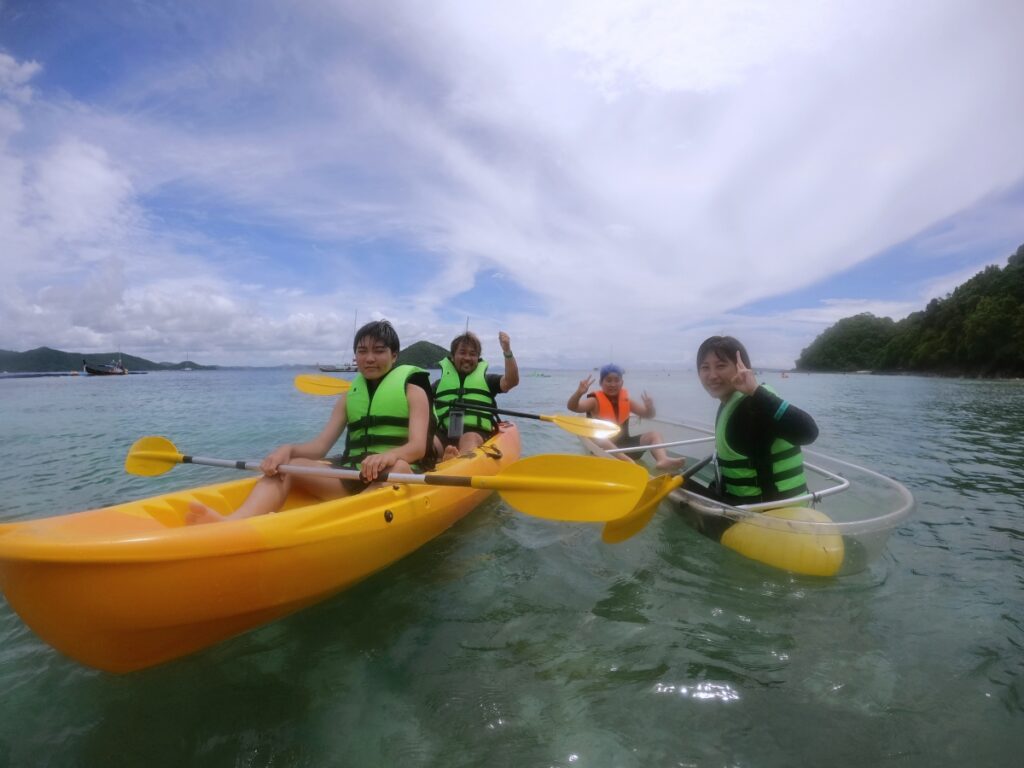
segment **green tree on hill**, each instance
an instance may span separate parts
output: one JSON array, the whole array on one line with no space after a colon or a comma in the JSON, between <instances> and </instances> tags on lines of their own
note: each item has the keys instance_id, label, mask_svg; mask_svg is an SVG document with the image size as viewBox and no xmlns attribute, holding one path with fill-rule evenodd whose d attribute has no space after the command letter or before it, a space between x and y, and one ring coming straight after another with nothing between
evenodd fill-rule
<instances>
[{"instance_id":1,"label":"green tree on hill","mask_svg":"<svg viewBox=\"0 0 1024 768\"><path fill-rule=\"evenodd\" d=\"M440 362L448 353L445 348L427 341L417 341L401 351L396 364L409 364L418 366L425 369L438 369Z\"/></svg>"},{"instance_id":2,"label":"green tree on hill","mask_svg":"<svg viewBox=\"0 0 1024 768\"><path fill-rule=\"evenodd\" d=\"M809 347L804 350L796 368L805 370L853 371L879 367L881 352L895 336L896 323L889 318L879 318L869 313L863 313L839 321L815 339Z\"/></svg>"},{"instance_id":3,"label":"green tree on hill","mask_svg":"<svg viewBox=\"0 0 1024 768\"><path fill-rule=\"evenodd\" d=\"M989 266L943 298L930 301L925 309L897 322L867 314L842 319L820 335L802 353L797 363L798 370L819 371L848 371L866 369L889 372L898 371L991 377L1024 375L1024 248L1023 244L1009 259L1005 267Z\"/></svg>"}]
</instances>

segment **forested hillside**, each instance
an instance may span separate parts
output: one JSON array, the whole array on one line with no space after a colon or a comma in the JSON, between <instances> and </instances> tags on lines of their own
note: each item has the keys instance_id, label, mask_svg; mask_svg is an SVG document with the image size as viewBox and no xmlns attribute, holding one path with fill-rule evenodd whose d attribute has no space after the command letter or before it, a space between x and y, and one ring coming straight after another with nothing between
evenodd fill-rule
<instances>
[{"instance_id":1,"label":"forested hillside","mask_svg":"<svg viewBox=\"0 0 1024 768\"><path fill-rule=\"evenodd\" d=\"M202 366L190 361L185 361L177 363L157 362L129 355L120 355L116 352L93 354L85 354L77 352L67 352L46 347L41 347L23 352L0 350L0 371L12 373L33 372L56 372L81 371L84 360L90 365L101 365L120 359L129 371L173 370L186 368L203 369L217 366Z\"/></svg>"},{"instance_id":2,"label":"forested hillside","mask_svg":"<svg viewBox=\"0 0 1024 768\"><path fill-rule=\"evenodd\" d=\"M440 361L449 353L446 349L436 344L426 341L417 341L401 351L396 364L409 364L418 366L425 369L438 369Z\"/></svg>"},{"instance_id":3,"label":"forested hillside","mask_svg":"<svg viewBox=\"0 0 1024 768\"><path fill-rule=\"evenodd\" d=\"M916 312L900 321L864 314L842 319L819 336L802 353L795 367L804 371L853 371L866 369L878 372L906 372L987 377L1024 377L1024 248L1023 244L1003 268L991 265L941 299L933 299L923 311Z\"/></svg>"}]
</instances>

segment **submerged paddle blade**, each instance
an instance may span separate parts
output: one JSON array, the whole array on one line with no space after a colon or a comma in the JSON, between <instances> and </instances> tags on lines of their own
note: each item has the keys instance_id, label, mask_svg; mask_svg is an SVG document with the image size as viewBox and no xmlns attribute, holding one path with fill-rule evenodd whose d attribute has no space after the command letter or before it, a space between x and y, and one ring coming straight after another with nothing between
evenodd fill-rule
<instances>
[{"instance_id":1,"label":"submerged paddle blade","mask_svg":"<svg viewBox=\"0 0 1024 768\"><path fill-rule=\"evenodd\" d=\"M583 416L561 415L541 415L539 419L554 423L570 433L585 437L601 439L615 437L620 431L620 427L612 422Z\"/></svg>"},{"instance_id":2,"label":"submerged paddle blade","mask_svg":"<svg viewBox=\"0 0 1024 768\"><path fill-rule=\"evenodd\" d=\"M620 543L630 538L641 531L651 520L655 514L661 501L673 490L682 484L683 478L678 475L662 475L650 479L640 500L631 512L620 519L611 521L604 526L601 539L607 543Z\"/></svg>"},{"instance_id":3,"label":"submerged paddle blade","mask_svg":"<svg viewBox=\"0 0 1024 768\"><path fill-rule=\"evenodd\" d=\"M606 522L628 514L643 493L647 479L647 471L637 464L617 460L573 455L550 454L530 457L510 465L492 478L475 478L474 487L489 487L499 491L508 503L525 513L546 519L575 522Z\"/></svg>"},{"instance_id":4,"label":"submerged paddle blade","mask_svg":"<svg viewBox=\"0 0 1024 768\"><path fill-rule=\"evenodd\" d=\"M125 469L128 473L145 476L156 476L167 472L177 464L181 462L182 456L178 452L176 446L166 438L158 436L145 436L136 441L131 447L125 461Z\"/></svg>"},{"instance_id":5,"label":"submerged paddle blade","mask_svg":"<svg viewBox=\"0 0 1024 768\"><path fill-rule=\"evenodd\" d=\"M294 384L297 389L305 393L324 396L335 396L348 391L351 386L351 382L347 380L324 375L300 374L295 377Z\"/></svg>"}]
</instances>

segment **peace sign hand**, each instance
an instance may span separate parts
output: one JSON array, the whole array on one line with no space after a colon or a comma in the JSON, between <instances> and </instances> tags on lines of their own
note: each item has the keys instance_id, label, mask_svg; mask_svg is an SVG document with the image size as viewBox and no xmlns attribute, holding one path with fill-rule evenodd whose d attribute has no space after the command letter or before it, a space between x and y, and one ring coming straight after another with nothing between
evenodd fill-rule
<instances>
[{"instance_id":1,"label":"peace sign hand","mask_svg":"<svg viewBox=\"0 0 1024 768\"><path fill-rule=\"evenodd\" d=\"M742 360L741 353L737 350L736 357L736 373L731 382L734 389L747 395L751 395L756 391L758 384L753 371L746 367Z\"/></svg>"},{"instance_id":2,"label":"peace sign hand","mask_svg":"<svg viewBox=\"0 0 1024 768\"><path fill-rule=\"evenodd\" d=\"M644 390L641 395L641 398L644 405L644 415L648 418L654 418L656 412L653 398Z\"/></svg>"},{"instance_id":3,"label":"peace sign hand","mask_svg":"<svg viewBox=\"0 0 1024 768\"><path fill-rule=\"evenodd\" d=\"M582 396L584 394L589 390L594 380L594 376L590 375L584 379L580 381L577 392Z\"/></svg>"}]
</instances>

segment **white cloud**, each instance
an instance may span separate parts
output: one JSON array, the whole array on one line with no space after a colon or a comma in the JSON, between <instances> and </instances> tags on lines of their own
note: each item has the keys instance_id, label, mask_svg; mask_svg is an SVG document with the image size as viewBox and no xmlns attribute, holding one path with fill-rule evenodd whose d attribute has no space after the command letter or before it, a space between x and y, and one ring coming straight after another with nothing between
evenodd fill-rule
<instances>
[{"instance_id":1,"label":"white cloud","mask_svg":"<svg viewBox=\"0 0 1024 768\"><path fill-rule=\"evenodd\" d=\"M146 350L207 350L222 363L307 361L346 349L353 307L395 318L404 337L447 342L449 313L474 313L474 327L488 339L502 326L513 334L524 361L588 366L612 349L623 362L689 361L689 349L709 327L758 338L768 359L796 353L832 320L861 310L893 315L918 298L881 304L870 297L750 321L732 310L825 279L1000 194L1024 178L1024 146L1015 135L1024 115L1022 86L1021 4L785 2L603 2L495 5L441 3L426 18L417 6L301 5L286 17L260 5L245 19L195 33L201 44L175 58L148 57L105 88L106 98L89 103L31 87L43 64L0 54L0 229L9 281L0 291L0 346L147 345ZM390 276L369 271L375 243L400 245L437 267L409 293L389 289ZM452 306L479 273L495 270L539 299L542 313L484 300ZM1010 209L989 213L934 247L991 246L993 225L1005 236ZM72 309L73 287L91 276L90 293ZM346 254L355 240L370 245Z\"/></svg>"},{"instance_id":2,"label":"white cloud","mask_svg":"<svg viewBox=\"0 0 1024 768\"><path fill-rule=\"evenodd\" d=\"M32 88L27 84L43 69L37 61L24 61L20 62L7 53L0 51L0 96L18 103L24 103L31 100L33 93Z\"/></svg>"}]
</instances>

